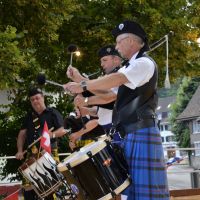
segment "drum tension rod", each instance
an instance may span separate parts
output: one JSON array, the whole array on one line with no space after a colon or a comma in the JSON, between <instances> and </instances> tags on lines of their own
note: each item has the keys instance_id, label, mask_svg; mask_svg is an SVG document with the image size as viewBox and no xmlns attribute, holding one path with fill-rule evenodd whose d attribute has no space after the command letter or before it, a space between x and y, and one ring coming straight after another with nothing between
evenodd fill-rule
<instances>
[{"instance_id":1,"label":"drum tension rod","mask_svg":"<svg viewBox=\"0 0 200 200\"><path fill-rule=\"evenodd\" d=\"M66 166L68 170L71 170L72 168L69 162L68 164L67 162Z\"/></svg>"},{"instance_id":2,"label":"drum tension rod","mask_svg":"<svg viewBox=\"0 0 200 200\"><path fill-rule=\"evenodd\" d=\"M118 195L114 192L116 191L111 191L111 194L113 198L117 196Z\"/></svg>"},{"instance_id":3,"label":"drum tension rod","mask_svg":"<svg viewBox=\"0 0 200 200\"><path fill-rule=\"evenodd\" d=\"M92 152L90 151L88 151L87 154L90 159L92 156Z\"/></svg>"}]
</instances>

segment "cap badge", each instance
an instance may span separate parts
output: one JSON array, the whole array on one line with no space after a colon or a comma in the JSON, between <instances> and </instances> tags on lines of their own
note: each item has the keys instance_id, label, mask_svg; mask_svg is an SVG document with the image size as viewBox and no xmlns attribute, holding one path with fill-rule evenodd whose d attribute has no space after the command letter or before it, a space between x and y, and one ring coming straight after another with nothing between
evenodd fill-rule
<instances>
[{"instance_id":1,"label":"cap badge","mask_svg":"<svg viewBox=\"0 0 200 200\"><path fill-rule=\"evenodd\" d=\"M119 28L121 31L124 27L124 24L122 23L123 24L119 24Z\"/></svg>"},{"instance_id":2,"label":"cap badge","mask_svg":"<svg viewBox=\"0 0 200 200\"><path fill-rule=\"evenodd\" d=\"M109 54L111 52L111 48L107 48L106 50Z\"/></svg>"}]
</instances>

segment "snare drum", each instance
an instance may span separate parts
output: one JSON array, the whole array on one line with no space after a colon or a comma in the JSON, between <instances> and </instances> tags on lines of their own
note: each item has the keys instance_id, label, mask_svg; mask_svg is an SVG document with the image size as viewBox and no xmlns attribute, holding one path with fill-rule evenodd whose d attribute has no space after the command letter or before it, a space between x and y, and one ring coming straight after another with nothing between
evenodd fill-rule
<instances>
[{"instance_id":1,"label":"snare drum","mask_svg":"<svg viewBox=\"0 0 200 200\"><path fill-rule=\"evenodd\" d=\"M109 140L108 137L100 138L97 142L93 142L83 147L77 152L75 152L61 162L57 165L58 171L62 172L70 170L76 175L81 185L86 192L89 199L95 200L99 199L100 200L105 200L110 199L114 196L120 194L123 190L129 186L130 180L126 163L124 163L120 160L122 156L118 156L116 152L113 150L112 145Z\"/></svg>"},{"instance_id":2,"label":"snare drum","mask_svg":"<svg viewBox=\"0 0 200 200\"><path fill-rule=\"evenodd\" d=\"M31 184L33 188L37 194L41 199L53 193L62 185L63 185L62 176L57 170L56 166L57 166L56 162L51 156L48 152L43 151L39 156L38 160L34 157L29 158L26 162L19 167L19 171ZM68 189L70 188L67 185Z\"/></svg>"}]
</instances>

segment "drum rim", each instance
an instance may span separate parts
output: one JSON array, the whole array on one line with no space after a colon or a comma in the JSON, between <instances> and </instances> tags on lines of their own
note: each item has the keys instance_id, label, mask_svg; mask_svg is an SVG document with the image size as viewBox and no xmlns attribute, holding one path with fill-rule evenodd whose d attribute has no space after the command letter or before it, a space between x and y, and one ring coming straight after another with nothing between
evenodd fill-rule
<instances>
[{"instance_id":1,"label":"drum rim","mask_svg":"<svg viewBox=\"0 0 200 200\"><path fill-rule=\"evenodd\" d=\"M33 164L38 160L39 160L46 154L51 156L52 158L51 154L50 154L44 150L42 150L39 154L39 155L36 156L32 155L26 160L25 161L22 165L19 166L18 170L24 171L25 170ZM38 156L38 158L36 157Z\"/></svg>"},{"instance_id":2,"label":"drum rim","mask_svg":"<svg viewBox=\"0 0 200 200\"><path fill-rule=\"evenodd\" d=\"M131 181L130 177L126 178L128 179L125 179L123 183L115 189L114 188L114 192L117 196L118 195L130 185ZM104 196L98 199L99 200L108 200L114 197L111 195L113 194L109 193Z\"/></svg>"},{"instance_id":3,"label":"drum rim","mask_svg":"<svg viewBox=\"0 0 200 200\"><path fill-rule=\"evenodd\" d=\"M51 185L53 187L49 187L45 192L44 190L40 192L39 191L34 183L34 182L38 183L35 181L31 181L29 176L27 170L30 170L35 171L37 168L38 167L43 169L44 171L44 167L41 167L43 161L45 161L50 164L51 167L53 164L50 159L50 158L56 162L52 156L51 154L44 150L40 152L39 157L40 158L31 157L20 166L19 169L18 169L21 174L30 184L30 185L35 191L38 195L38 196L42 197L42 198L47 196L52 193L62 184L62 180L58 180L56 183ZM42 163L40 163L41 161ZM35 167L34 165L35 163ZM55 172L56 174L56 171ZM39 188L39 185L38 186Z\"/></svg>"},{"instance_id":4,"label":"drum rim","mask_svg":"<svg viewBox=\"0 0 200 200\"><path fill-rule=\"evenodd\" d=\"M58 164L57 167L58 171L62 172L63 171L70 170L70 168L72 168L82 163L99 152L107 146L106 140L107 141L109 141L111 139L107 136L105 136L100 138L98 139L100 140L92 142L83 147L77 152L75 152L70 155ZM87 148L89 146L91 146L95 144L95 143L99 144L96 148L91 151L88 151L84 153L86 154L81 154L81 156L70 162L66 162L68 161L75 155L80 152ZM88 152L92 153L91 154L91 156L88 155ZM69 164L69 168L68 166Z\"/></svg>"}]
</instances>

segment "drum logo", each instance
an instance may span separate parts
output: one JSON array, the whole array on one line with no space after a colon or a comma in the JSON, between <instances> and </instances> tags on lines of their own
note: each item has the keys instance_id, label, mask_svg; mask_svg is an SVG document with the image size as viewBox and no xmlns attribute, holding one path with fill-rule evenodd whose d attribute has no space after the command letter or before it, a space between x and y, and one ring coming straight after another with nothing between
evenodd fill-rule
<instances>
[{"instance_id":1,"label":"drum logo","mask_svg":"<svg viewBox=\"0 0 200 200\"><path fill-rule=\"evenodd\" d=\"M77 186L74 184L70 184L70 186L73 192L77 195L79 194L79 190Z\"/></svg>"},{"instance_id":2,"label":"drum logo","mask_svg":"<svg viewBox=\"0 0 200 200\"><path fill-rule=\"evenodd\" d=\"M110 158L107 159L103 161L103 166L109 167L111 164L112 159Z\"/></svg>"}]
</instances>

